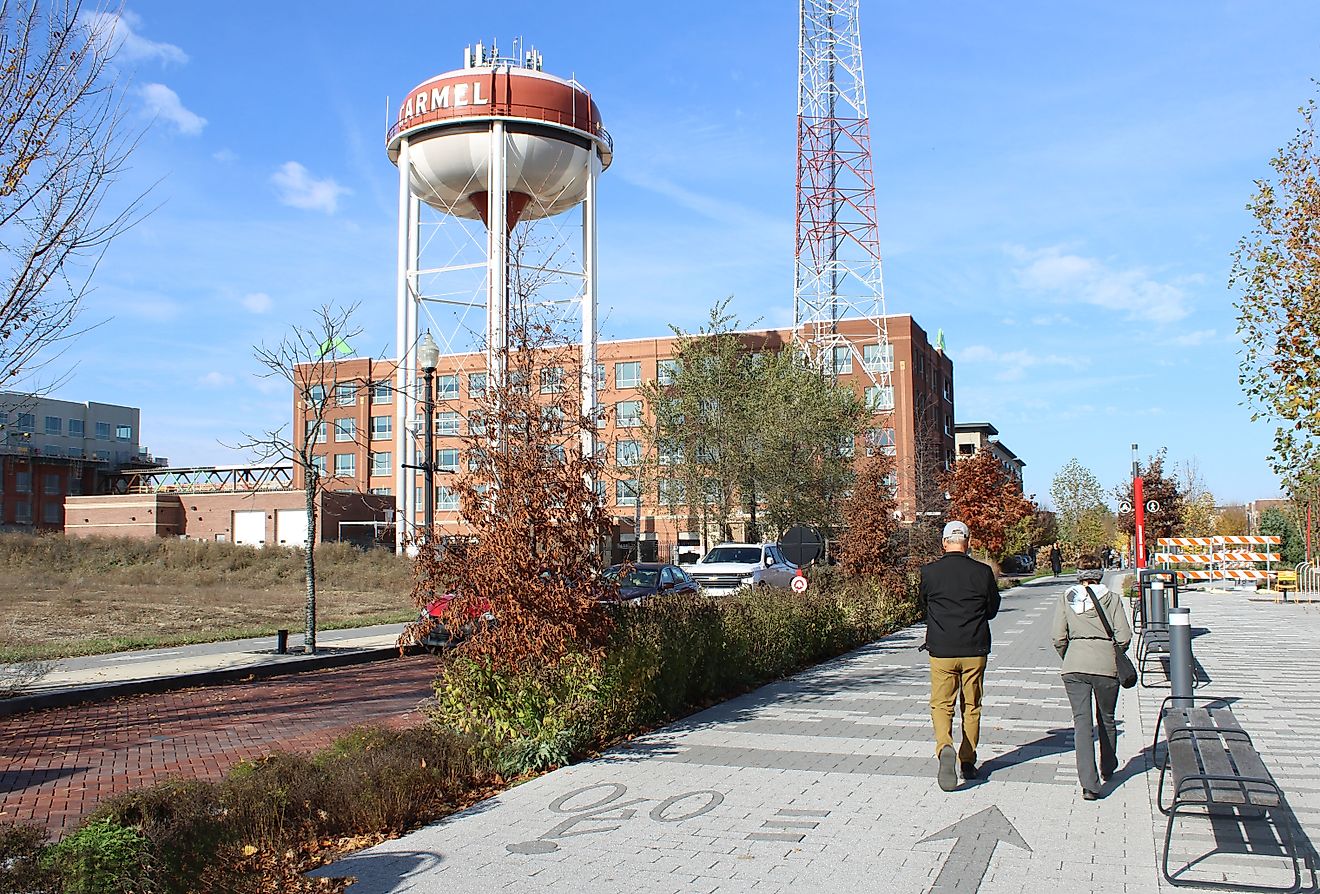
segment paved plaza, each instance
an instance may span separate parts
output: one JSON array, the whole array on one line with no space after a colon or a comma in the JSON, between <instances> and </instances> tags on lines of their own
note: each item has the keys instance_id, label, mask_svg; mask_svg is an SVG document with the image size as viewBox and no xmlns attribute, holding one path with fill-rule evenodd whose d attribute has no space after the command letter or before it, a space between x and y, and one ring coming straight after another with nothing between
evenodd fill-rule
<instances>
[{"instance_id":1,"label":"paved plaza","mask_svg":"<svg viewBox=\"0 0 1320 894\"><path fill-rule=\"evenodd\" d=\"M602 756L543 776L433 826L357 854L317 873L358 878L353 894L569 890L589 892L1003 892L1076 891L1151 892L1167 889L1156 864L1166 822L1154 807L1155 778L1149 753L1155 715L1167 689L1125 690L1118 705L1120 769L1100 802L1082 801L1073 763L1071 718L1049 632L1055 601L1066 583L1050 578L1008 591L994 629L980 755L984 776L950 794L937 788L929 724L928 681L920 627L902 631L864 649L705 711ZM1320 691L1306 671L1320 660L1320 605L1277 605L1234 594L1188 594L1183 603L1191 608L1205 694L1236 698L1233 707L1287 794L1307 843L1320 839L1320 764L1306 747L1320 735ZM1199 878L1286 884L1291 876L1269 828L1192 816L1180 822L1174 852Z\"/></svg>"}]
</instances>

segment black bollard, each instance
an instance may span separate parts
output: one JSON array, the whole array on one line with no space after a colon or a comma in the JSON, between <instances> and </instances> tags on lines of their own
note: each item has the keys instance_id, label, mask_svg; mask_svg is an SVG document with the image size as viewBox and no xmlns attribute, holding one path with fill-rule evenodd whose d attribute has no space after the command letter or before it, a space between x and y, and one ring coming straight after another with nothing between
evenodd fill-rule
<instances>
[{"instance_id":1,"label":"black bollard","mask_svg":"<svg viewBox=\"0 0 1320 894\"><path fill-rule=\"evenodd\" d=\"M1193 659L1191 645L1190 622L1190 608L1174 608L1169 611L1169 672L1171 688L1172 706L1176 708L1192 708L1193 674Z\"/></svg>"},{"instance_id":2,"label":"black bollard","mask_svg":"<svg viewBox=\"0 0 1320 894\"><path fill-rule=\"evenodd\" d=\"M289 631L286 629L277 630L276 654L287 654L288 650L288 641Z\"/></svg>"},{"instance_id":3,"label":"black bollard","mask_svg":"<svg viewBox=\"0 0 1320 894\"><path fill-rule=\"evenodd\" d=\"M1164 580L1152 580L1150 585L1151 597L1151 612L1149 620L1150 626L1155 629L1167 629L1169 622L1169 611Z\"/></svg>"}]
</instances>

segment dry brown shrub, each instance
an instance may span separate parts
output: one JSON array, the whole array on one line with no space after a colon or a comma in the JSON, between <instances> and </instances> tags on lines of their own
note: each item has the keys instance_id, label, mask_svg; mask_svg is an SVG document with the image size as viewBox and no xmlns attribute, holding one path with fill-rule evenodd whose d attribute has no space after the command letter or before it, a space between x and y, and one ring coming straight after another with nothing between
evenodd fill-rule
<instances>
[{"instance_id":1,"label":"dry brown shrub","mask_svg":"<svg viewBox=\"0 0 1320 894\"><path fill-rule=\"evenodd\" d=\"M511 338L503 382L493 376L477 409L485 428L462 439L469 470L450 485L460 498L462 530L437 530L433 548L422 547L416 560L413 599L423 609L436 594L456 593L440 622L449 630L471 628L474 617L493 614L495 624L478 623L461 648L470 657L506 670L535 669L571 652L597 656L610 630L610 620L599 604L600 544L609 533L609 519L590 483L599 480L604 467L600 457L583 453L583 433L594 435L599 421L582 416L580 352L557 341L551 327L523 320Z\"/></svg>"}]
</instances>

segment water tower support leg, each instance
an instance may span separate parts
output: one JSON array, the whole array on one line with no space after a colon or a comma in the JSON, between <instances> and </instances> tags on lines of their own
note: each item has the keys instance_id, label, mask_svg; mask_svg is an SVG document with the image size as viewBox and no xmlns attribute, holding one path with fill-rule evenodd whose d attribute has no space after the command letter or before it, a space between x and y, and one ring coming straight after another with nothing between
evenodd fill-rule
<instances>
[{"instance_id":1,"label":"water tower support leg","mask_svg":"<svg viewBox=\"0 0 1320 894\"><path fill-rule=\"evenodd\" d=\"M410 252L410 243L414 238L409 226L411 197L411 174L409 141L406 137L401 140L398 161L399 178L397 267L396 280L396 355L398 362L395 374L395 421L394 425L395 467L395 532L396 552L402 555L406 537L410 506L409 470L404 467L406 446L408 442L407 425L409 421L402 397L406 392L408 382L405 361L410 352L407 323L409 305L413 300L408 289Z\"/></svg>"}]
</instances>

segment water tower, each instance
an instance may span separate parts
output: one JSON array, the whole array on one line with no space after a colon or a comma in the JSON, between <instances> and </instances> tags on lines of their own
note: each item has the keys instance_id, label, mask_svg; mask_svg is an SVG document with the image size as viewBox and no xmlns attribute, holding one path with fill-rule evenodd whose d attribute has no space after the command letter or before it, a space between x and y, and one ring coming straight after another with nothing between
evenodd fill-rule
<instances>
[{"instance_id":1,"label":"water tower","mask_svg":"<svg viewBox=\"0 0 1320 894\"><path fill-rule=\"evenodd\" d=\"M510 287L511 275L530 268L537 272L536 301L558 305L565 320L581 327L583 411L591 414L596 409L596 192L598 175L612 162L612 143L590 94L579 83L544 73L540 53L516 47L511 57L479 44L464 50L463 67L426 80L408 93L387 133L387 152L399 170L397 306L396 340L399 365L396 380L396 505L403 523L396 526L400 539L416 522L413 476L404 464L416 465L417 444L407 424L416 417L418 373L415 354L421 315L446 355L484 351L484 369L491 383L503 380L511 301L529 301L525 291ZM528 250L510 251L510 238L516 223L545 220L558 234L536 247L550 256L528 258ZM564 231L579 228L581 237L564 240ZM566 213L580 207L580 218Z\"/></svg>"}]
</instances>

